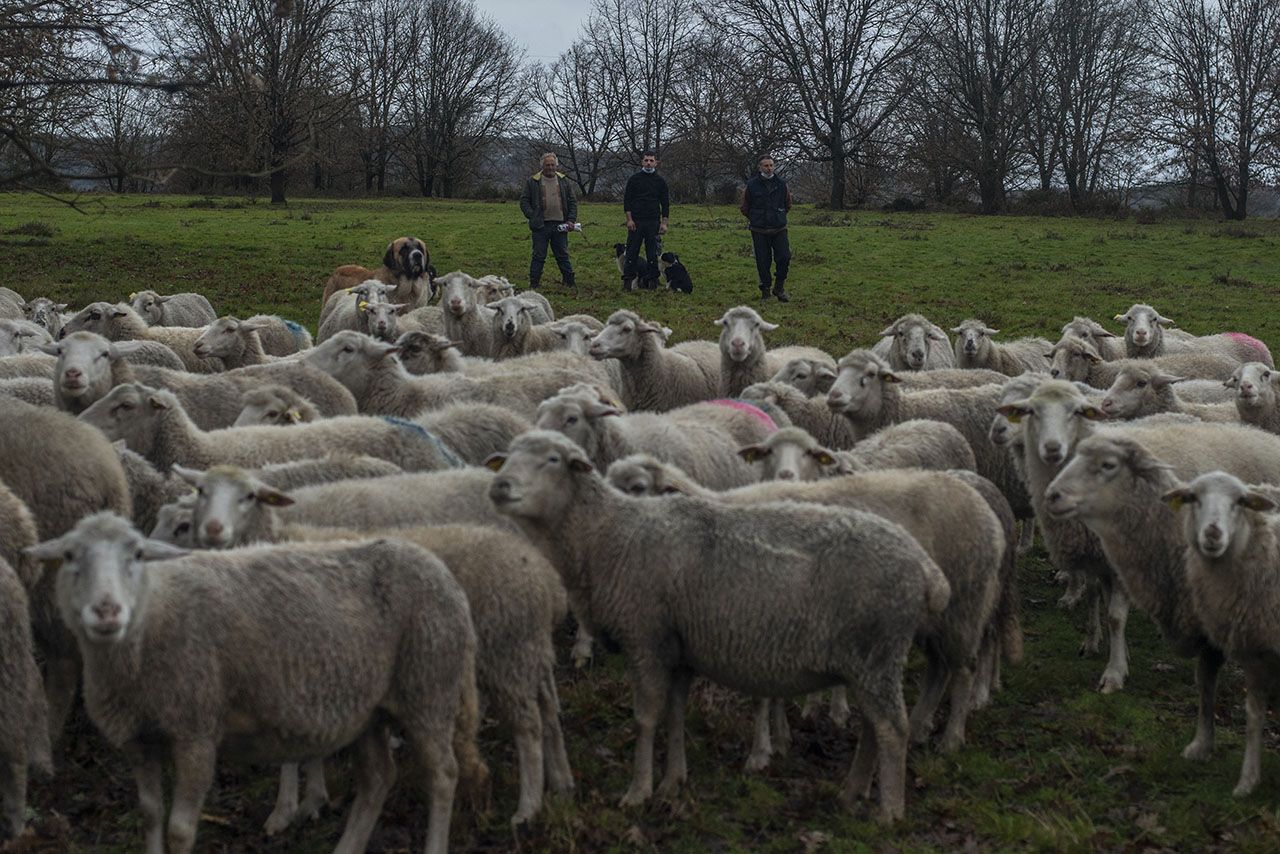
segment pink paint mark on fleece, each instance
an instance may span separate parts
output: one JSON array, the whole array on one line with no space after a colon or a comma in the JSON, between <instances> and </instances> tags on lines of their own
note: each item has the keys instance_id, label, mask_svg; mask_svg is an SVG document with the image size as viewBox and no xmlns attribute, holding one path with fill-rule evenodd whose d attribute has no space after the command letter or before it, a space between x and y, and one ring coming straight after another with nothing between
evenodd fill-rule
<instances>
[{"instance_id":1,"label":"pink paint mark on fleece","mask_svg":"<svg viewBox=\"0 0 1280 854\"><path fill-rule=\"evenodd\" d=\"M1227 332L1222 334L1236 342L1250 347L1258 353L1257 361L1261 361L1270 364L1272 360L1269 349L1265 343L1247 334L1239 332Z\"/></svg>"},{"instance_id":2,"label":"pink paint mark on fleece","mask_svg":"<svg viewBox=\"0 0 1280 854\"><path fill-rule=\"evenodd\" d=\"M717 399L708 402L713 404L730 407L750 415L762 423L770 433L776 432L778 429L773 419L765 412L756 406L741 400L729 399Z\"/></svg>"}]
</instances>

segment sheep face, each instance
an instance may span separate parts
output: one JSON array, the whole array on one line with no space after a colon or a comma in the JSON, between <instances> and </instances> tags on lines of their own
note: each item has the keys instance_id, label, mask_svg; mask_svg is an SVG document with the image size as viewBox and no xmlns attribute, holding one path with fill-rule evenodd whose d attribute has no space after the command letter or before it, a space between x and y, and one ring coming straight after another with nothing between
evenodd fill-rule
<instances>
[{"instance_id":1,"label":"sheep face","mask_svg":"<svg viewBox=\"0 0 1280 854\"><path fill-rule=\"evenodd\" d=\"M561 393L541 403L538 407L535 425L538 429L559 432L580 447L588 448L595 444L594 437L599 429L598 418L621 415L618 408L600 400L598 395L582 390Z\"/></svg>"},{"instance_id":2,"label":"sheep face","mask_svg":"<svg viewBox=\"0 0 1280 854\"><path fill-rule=\"evenodd\" d=\"M239 320L232 316L225 316L213 322L200 335L193 346L193 351L196 356L203 358L236 358L242 356L246 348L246 342L249 336L272 325L269 320Z\"/></svg>"},{"instance_id":3,"label":"sheep face","mask_svg":"<svg viewBox=\"0 0 1280 854\"><path fill-rule=\"evenodd\" d=\"M763 357L765 350L763 332L777 330L777 325L763 320L757 312L746 306L739 306L729 310L714 323L721 327L719 343L721 353L732 361L741 363Z\"/></svg>"},{"instance_id":4,"label":"sheep face","mask_svg":"<svg viewBox=\"0 0 1280 854\"><path fill-rule=\"evenodd\" d=\"M513 339L518 332L527 331L532 325L531 313L537 306L518 297L507 297L498 301L487 304L487 308L496 312L491 322L495 336L500 335L507 340Z\"/></svg>"},{"instance_id":5,"label":"sheep face","mask_svg":"<svg viewBox=\"0 0 1280 854\"><path fill-rule=\"evenodd\" d=\"M370 373L397 350L396 345L377 341L367 335L351 330L343 330L320 344L306 351L300 360L330 375L352 391L363 390L368 382Z\"/></svg>"},{"instance_id":6,"label":"sheep face","mask_svg":"<svg viewBox=\"0 0 1280 854\"><path fill-rule=\"evenodd\" d=\"M111 644L125 638L144 610L149 585L145 561L178 557L186 553L183 549L145 538L126 521L111 513L103 512L84 518L68 534L32 547L27 552L40 559L61 561L56 584L59 609L65 623L79 638L92 644Z\"/></svg>"},{"instance_id":7,"label":"sheep face","mask_svg":"<svg viewBox=\"0 0 1280 854\"><path fill-rule=\"evenodd\" d=\"M879 359L865 351L854 351L839 362L837 376L827 396L827 404L832 411L863 418L872 418L880 411L884 384L901 382L897 376Z\"/></svg>"},{"instance_id":8,"label":"sheep face","mask_svg":"<svg viewBox=\"0 0 1280 854\"><path fill-rule=\"evenodd\" d=\"M988 351L991 343L990 336L998 334L999 330L989 328L980 321L971 319L965 321L950 331L956 334L955 347L956 354L970 360L977 359Z\"/></svg>"},{"instance_id":9,"label":"sheep face","mask_svg":"<svg viewBox=\"0 0 1280 854\"><path fill-rule=\"evenodd\" d=\"M1057 519L1078 518L1086 523L1104 523L1118 517L1131 502L1136 478L1148 477L1161 470L1161 464L1137 443L1118 437L1095 435L1081 440L1071 459L1046 488L1045 499L1048 512Z\"/></svg>"},{"instance_id":10,"label":"sheep face","mask_svg":"<svg viewBox=\"0 0 1280 854\"><path fill-rule=\"evenodd\" d=\"M244 407L232 426L290 426L314 420L315 414L312 408L290 391L278 386L272 386L264 389L256 389L244 395Z\"/></svg>"},{"instance_id":11,"label":"sheep face","mask_svg":"<svg viewBox=\"0 0 1280 854\"><path fill-rule=\"evenodd\" d=\"M126 383L117 386L82 412L79 419L99 428L111 441L124 440L128 449L147 457L153 446L161 417L178 406L176 399L170 394L135 383Z\"/></svg>"},{"instance_id":12,"label":"sheep face","mask_svg":"<svg viewBox=\"0 0 1280 854\"><path fill-rule=\"evenodd\" d=\"M1225 472L1217 471L1200 475L1189 484L1166 493L1165 499L1175 511L1187 508L1184 520L1184 534L1187 541L1203 558L1209 561L1241 553L1247 548L1251 525L1246 511L1265 512L1276 510L1277 504L1271 497L1252 489L1237 478Z\"/></svg>"},{"instance_id":13,"label":"sheep face","mask_svg":"<svg viewBox=\"0 0 1280 854\"><path fill-rule=\"evenodd\" d=\"M1224 384L1236 390L1236 403L1238 408L1244 411L1269 411L1276 406L1276 384L1280 379L1276 371L1259 362L1249 362L1237 368L1230 379Z\"/></svg>"},{"instance_id":14,"label":"sheep face","mask_svg":"<svg viewBox=\"0 0 1280 854\"><path fill-rule=\"evenodd\" d=\"M999 406L997 411L1016 423L1021 423L1028 445L1034 448L1039 459L1046 465L1059 465L1069 457L1079 441L1091 432L1089 422L1105 418L1100 409L1092 405L1073 384L1050 381L1044 383L1027 399Z\"/></svg>"},{"instance_id":15,"label":"sheep face","mask_svg":"<svg viewBox=\"0 0 1280 854\"><path fill-rule=\"evenodd\" d=\"M369 335L383 341L394 341L397 336L398 316L409 304L391 303L381 299L360 300L356 306L363 326Z\"/></svg>"},{"instance_id":16,"label":"sheep face","mask_svg":"<svg viewBox=\"0 0 1280 854\"><path fill-rule=\"evenodd\" d=\"M1086 380L1093 365L1102 362L1098 352L1080 338L1064 336L1054 347L1050 355L1050 374L1052 378L1074 382L1082 382Z\"/></svg>"},{"instance_id":17,"label":"sheep face","mask_svg":"<svg viewBox=\"0 0 1280 854\"><path fill-rule=\"evenodd\" d=\"M98 335L87 332L76 332L55 343L45 345L42 349L48 354L58 356L54 374L60 396L66 401L87 407L109 391L112 381L112 363L121 356L124 348Z\"/></svg>"},{"instance_id":18,"label":"sheep face","mask_svg":"<svg viewBox=\"0 0 1280 854\"><path fill-rule=\"evenodd\" d=\"M67 308L67 304L56 304L48 298L40 297L29 302L22 308L28 319L48 330L51 336L56 336L62 324L60 313Z\"/></svg>"},{"instance_id":19,"label":"sheep face","mask_svg":"<svg viewBox=\"0 0 1280 854\"><path fill-rule=\"evenodd\" d=\"M762 443L741 448L739 454L744 460L762 465L762 480L806 481L817 480L835 472L838 462L834 454L821 446L808 434L797 428L785 428L772 434Z\"/></svg>"},{"instance_id":20,"label":"sheep face","mask_svg":"<svg viewBox=\"0 0 1280 854\"><path fill-rule=\"evenodd\" d=\"M641 355L645 346L645 336L662 334L662 327L658 324L644 321L635 313L625 310L620 310L612 314L602 330L594 336L588 348L588 354L595 359L615 358L620 359L634 359Z\"/></svg>"},{"instance_id":21,"label":"sheep face","mask_svg":"<svg viewBox=\"0 0 1280 854\"><path fill-rule=\"evenodd\" d=\"M514 286L504 277L493 275L488 275L480 278L477 282L476 296L478 301L486 303L493 302L515 295Z\"/></svg>"},{"instance_id":22,"label":"sheep face","mask_svg":"<svg viewBox=\"0 0 1280 854\"><path fill-rule=\"evenodd\" d=\"M204 472L175 466L174 472L197 488L191 519L191 537L196 546L211 549L223 549L245 544L248 538L247 533L271 507L288 506L295 502L288 495L268 486L244 470L225 466L216 467Z\"/></svg>"},{"instance_id":23,"label":"sheep face","mask_svg":"<svg viewBox=\"0 0 1280 854\"><path fill-rule=\"evenodd\" d=\"M195 544L192 534L193 501L184 500L164 505L157 512L156 523L149 535L151 539L184 548L193 548Z\"/></svg>"},{"instance_id":24,"label":"sheep face","mask_svg":"<svg viewBox=\"0 0 1280 854\"><path fill-rule=\"evenodd\" d=\"M440 306L453 316L460 318L473 308L476 303L476 280L467 274L457 271L438 278L434 282L441 287Z\"/></svg>"},{"instance_id":25,"label":"sheep face","mask_svg":"<svg viewBox=\"0 0 1280 854\"><path fill-rule=\"evenodd\" d=\"M892 349L900 361L911 370L922 370L928 358L931 345L935 342L947 343L947 335L921 315L908 314L900 318L880 333L882 338L893 338Z\"/></svg>"},{"instance_id":26,"label":"sheep face","mask_svg":"<svg viewBox=\"0 0 1280 854\"><path fill-rule=\"evenodd\" d=\"M1101 340L1107 338L1115 338L1115 335L1090 318L1076 316L1071 322L1064 325L1061 331L1063 336L1068 336L1079 339L1090 345L1097 352L1102 352Z\"/></svg>"},{"instance_id":27,"label":"sheep face","mask_svg":"<svg viewBox=\"0 0 1280 854\"><path fill-rule=\"evenodd\" d=\"M606 475L606 481L616 489L625 494L636 496L659 495L658 472L652 460L640 455L633 455L617 461L610 465Z\"/></svg>"},{"instance_id":28,"label":"sheep face","mask_svg":"<svg viewBox=\"0 0 1280 854\"><path fill-rule=\"evenodd\" d=\"M42 345L52 342L52 336L41 326L33 322L4 319L0 321L0 356L14 355L25 352L35 351Z\"/></svg>"},{"instance_id":29,"label":"sheep face","mask_svg":"<svg viewBox=\"0 0 1280 854\"><path fill-rule=\"evenodd\" d=\"M444 357L448 350L458 348L460 342L453 342L446 337L418 331L410 331L399 336L395 343L399 350L399 357L406 370L415 375L438 373L445 369L445 361Z\"/></svg>"},{"instance_id":30,"label":"sheep face","mask_svg":"<svg viewBox=\"0 0 1280 854\"><path fill-rule=\"evenodd\" d=\"M95 302L89 304L66 322L59 333L59 337L63 337L77 331L87 331L110 338L109 331L113 322L116 318L125 316L128 312L121 306L117 306L107 302Z\"/></svg>"},{"instance_id":31,"label":"sheep face","mask_svg":"<svg viewBox=\"0 0 1280 854\"><path fill-rule=\"evenodd\" d=\"M578 321L565 321L546 325L552 329L561 340L565 349L585 357L588 356L588 349L591 340L595 333L586 325Z\"/></svg>"},{"instance_id":32,"label":"sheep face","mask_svg":"<svg viewBox=\"0 0 1280 854\"><path fill-rule=\"evenodd\" d=\"M1111 419L1126 419L1131 418L1144 409L1151 409L1155 404L1156 397L1171 384L1180 381L1184 378L1167 374L1157 368L1137 367L1126 367L1120 371L1101 404L1101 410Z\"/></svg>"},{"instance_id":33,"label":"sheep face","mask_svg":"<svg viewBox=\"0 0 1280 854\"><path fill-rule=\"evenodd\" d=\"M1153 308L1144 304L1135 304L1125 314L1117 315L1115 319L1126 324L1125 337L1126 346L1131 349L1140 351L1158 348L1163 336L1163 326L1175 325L1168 319L1163 317Z\"/></svg>"},{"instance_id":34,"label":"sheep face","mask_svg":"<svg viewBox=\"0 0 1280 854\"><path fill-rule=\"evenodd\" d=\"M130 305L148 324L153 325L160 322L163 318L163 299L156 291L144 290L131 295L130 300Z\"/></svg>"},{"instance_id":35,"label":"sheep face","mask_svg":"<svg viewBox=\"0 0 1280 854\"><path fill-rule=\"evenodd\" d=\"M829 391L836 377L836 372L829 367L810 359L797 358L789 360L771 379L772 382L780 382L794 387L809 397Z\"/></svg>"},{"instance_id":36,"label":"sheep face","mask_svg":"<svg viewBox=\"0 0 1280 854\"><path fill-rule=\"evenodd\" d=\"M594 468L582 449L561 434L536 429L515 438L507 455L494 455L485 463L498 472L490 487L489 495L498 512L521 518L552 522L562 517L575 497L577 478L591 477Z\"/></svg>"}]
</instances>

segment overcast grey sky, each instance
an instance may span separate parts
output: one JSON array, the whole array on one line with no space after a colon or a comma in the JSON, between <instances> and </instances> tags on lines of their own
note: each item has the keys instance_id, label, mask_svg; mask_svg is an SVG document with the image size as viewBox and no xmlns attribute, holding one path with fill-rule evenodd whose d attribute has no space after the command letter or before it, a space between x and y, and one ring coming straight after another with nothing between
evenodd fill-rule
<instances>
[{"instance_id":1,"label":"overcast grey sky","mask_svg":"<svg viewBox=\"0 0 1280 854\"><path fill-rule=\"evenodd\" d=\"M478 9L497 22L521 47L525 48L530 59L539 62L548 62L555 59L563 51L568 48L588 15L591 3L587 0L478 0Z\"/></svg>"}]
</instances>

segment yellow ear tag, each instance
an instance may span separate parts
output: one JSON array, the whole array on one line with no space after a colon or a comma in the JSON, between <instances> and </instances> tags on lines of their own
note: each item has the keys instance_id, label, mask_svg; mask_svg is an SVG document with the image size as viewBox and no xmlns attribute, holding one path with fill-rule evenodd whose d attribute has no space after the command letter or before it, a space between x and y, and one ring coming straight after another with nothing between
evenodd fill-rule
<instances>
[{"instance_id":1,"label":"yellow ear tag","mask_svg":"<svg viewBox=\"0 0 1280 854\"><path fill-rule=\"evenodd\" d=\"M1183 505L1183 499L1179 496L1173 496L1168 500L1168 504L1172 511L1176 513L1182 509Z\"/></svg>"}]
</instances>

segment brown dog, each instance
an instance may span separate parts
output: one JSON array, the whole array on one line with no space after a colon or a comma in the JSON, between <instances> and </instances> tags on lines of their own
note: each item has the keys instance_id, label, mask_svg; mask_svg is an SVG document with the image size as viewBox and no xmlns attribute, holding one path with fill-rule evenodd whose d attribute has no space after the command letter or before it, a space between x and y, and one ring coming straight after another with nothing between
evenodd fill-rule
<instances>
[{"instance_id":1,"label":"brown dog","mask_svg":"<svg viewBox=\"0 0 1280 854\"><path fill-rule=\"evenodd\" d=\"M428 251L424 243L415 237L405 236L391 242L385 253L382 266L377 272L358 265L346 265L338 267L327 280L322 300L322 307L336 291L356 286L369 279L376 279L394 286L395 290L388 294L388 301L408 304L415 307L426 303L429 297L432 270Z\"/></svg>"}]
</instances>

